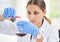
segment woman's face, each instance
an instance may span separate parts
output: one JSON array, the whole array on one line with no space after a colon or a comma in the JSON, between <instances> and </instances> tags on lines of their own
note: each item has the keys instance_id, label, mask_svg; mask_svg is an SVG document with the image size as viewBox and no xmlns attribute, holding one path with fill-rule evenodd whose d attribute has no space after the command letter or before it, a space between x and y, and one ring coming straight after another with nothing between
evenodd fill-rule
<instances>
[{"instance_id":1,"label":"woman's face","mask_svg":"<svg viewBox=\"0 0 60 42\"><path fill-rule=\"evenodd\" d=\"M37 5L31 4L32 5L28 5L27 9L28 15L28 19L29 17L30 22L34 23L35 25L39 24L42 20L42 19L45 15L45 11L44 13Z\"/></svg>"}]
</instances>

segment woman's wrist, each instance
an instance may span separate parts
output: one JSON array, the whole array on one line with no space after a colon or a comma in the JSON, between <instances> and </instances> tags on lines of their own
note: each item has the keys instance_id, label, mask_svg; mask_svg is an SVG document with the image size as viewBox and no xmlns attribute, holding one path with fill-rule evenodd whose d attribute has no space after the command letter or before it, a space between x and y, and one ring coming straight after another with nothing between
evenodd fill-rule
<instances>
[{"instance_id":1,"label":"woman's wrist","mask_svg":"<svg viewBox=\"0 0 60 42\"><path fill-rule=\"evenodd\" d=\"M3 21L4 21L5 18L4 17L0 15L0 20Z\"/></svg>"}]
</instances>

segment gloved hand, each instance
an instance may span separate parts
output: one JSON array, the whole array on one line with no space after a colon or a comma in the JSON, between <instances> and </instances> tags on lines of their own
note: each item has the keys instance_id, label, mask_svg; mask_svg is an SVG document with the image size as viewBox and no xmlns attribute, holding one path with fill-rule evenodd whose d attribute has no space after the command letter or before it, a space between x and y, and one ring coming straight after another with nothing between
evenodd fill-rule
<instances>
[{"instance_id":1,"label":"gloved hand","mask_svg":"<svg viewBox=\"0 0 60 42\"><path fill-rule=\"evenodd\" d=\"M5 18L9 18L10 17L14 19L15 19L16 13L15 9L11 7L8 7L4 9L3 16Z\"/></svg>"},{"instance_id":2,"label":"gloved hand","mask_svg":"<svg viewBox=\"0 0 60 42\"><path fill-rule=\"evenodd\" d=\"M17 22L17 27L19 32L27 33L28 35L28 33L32 35L32 36L36 36L37 35L39 31L38 27L37 27L33 24L29 22L25 21L19 21L21 22Z\"/></svg>"}]
</instances>

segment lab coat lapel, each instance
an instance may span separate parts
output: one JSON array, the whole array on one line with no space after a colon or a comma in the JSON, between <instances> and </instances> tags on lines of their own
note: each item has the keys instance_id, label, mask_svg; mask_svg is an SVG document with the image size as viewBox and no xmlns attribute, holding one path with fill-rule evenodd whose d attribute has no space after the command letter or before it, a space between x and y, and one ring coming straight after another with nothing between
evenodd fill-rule
<instances>
[{"instance_id":1,"label":"lab coat lapel","mask_svg":"<svg viewBox=\"0 0 60 42\"><path fill-rule=\"evenodd\" d=\"M45 37L48 35L46 35L49 30L50 25L45 18L44 21L42 25L39 29L40 31L38 32L43 33L41 34Z\"/></svg>"}]
</instances>

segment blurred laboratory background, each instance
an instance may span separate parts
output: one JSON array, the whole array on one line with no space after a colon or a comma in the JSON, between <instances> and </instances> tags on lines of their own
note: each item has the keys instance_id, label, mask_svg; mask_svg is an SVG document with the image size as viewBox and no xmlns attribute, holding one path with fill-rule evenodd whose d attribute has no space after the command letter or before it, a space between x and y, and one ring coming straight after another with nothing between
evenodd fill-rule
<instances>
[{"instance_id":1,"label":"blurred laboratory background","mask_svg":"<svg viewBox=\"0 0 60 42\"><path fill-rule=\"evenodd\" d=\"M27 15L26 9L26 5L28 1L29 0L0 0L0 15L4 14L3 13L4 8L8 7L12 7L15 8L16 11L16 15L21 17L22 19L27 20L28 20ZM59 29L60 29L60 0L45 0L46 4L46 9L47 11L46 16L51 19L52 23L52 25ZM17 36L13 36L4 34L0 34L0 42L17 42Z\"/></svg>"}]
</instances>

